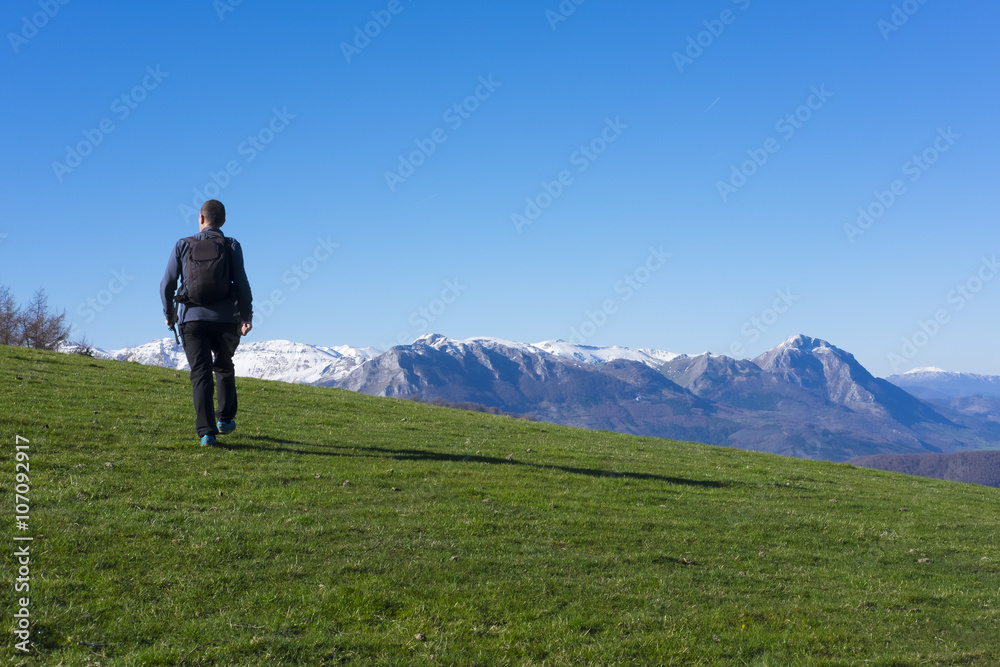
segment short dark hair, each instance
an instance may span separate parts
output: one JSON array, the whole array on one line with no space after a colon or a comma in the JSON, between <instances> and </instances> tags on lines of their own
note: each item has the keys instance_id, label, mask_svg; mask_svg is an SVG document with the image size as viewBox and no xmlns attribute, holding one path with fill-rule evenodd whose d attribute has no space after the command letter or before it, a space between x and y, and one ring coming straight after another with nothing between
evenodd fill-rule
<instances>
[{"instance_id":1,"label":"short dark hair","mask_svg":"<svg viewBox=\"0 0 1000 667\"><path fill-rule=\"evenodd\" d=\"M200 214L204 216L206 222L209 226L216 227L221 227L225 222L226 218L225 207L220 201L212 199L205 202L201 208Z\"/></svg>"}]
</instances>

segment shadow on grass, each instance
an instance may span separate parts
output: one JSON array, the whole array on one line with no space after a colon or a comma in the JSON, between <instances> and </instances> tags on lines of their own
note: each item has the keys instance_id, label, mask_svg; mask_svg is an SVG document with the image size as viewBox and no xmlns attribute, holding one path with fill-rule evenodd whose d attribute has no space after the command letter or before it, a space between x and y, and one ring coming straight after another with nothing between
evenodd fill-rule
<instances>
[{"instance_id":1,"label":"shadow on grass","mask_svg":"<svg viewBox=\"0 0 1000 667\"><path fill-rule=\"evenodd\" d=\"M255 435L242 435L239 439L254 441L262 444L243 444L220 441L216 447L232 450L251 450L275 452L285 452L298 455L331 456L346 458L383 458L396 460L436 461L462 463L479 463L495 465L514 465L547 470L556 470L569 473L597 477L608 477L663 482L671 484L715 488L731 487L740 483L709 480L696 480L645 473L608 471L596 469L533 463L518 460L477 455L452 454L416 449L398 449L310 443ZM366 453L352 453L347 450L352 450ZM264 446L265 442L276 446Z\"/></svg>"}]
</instances>

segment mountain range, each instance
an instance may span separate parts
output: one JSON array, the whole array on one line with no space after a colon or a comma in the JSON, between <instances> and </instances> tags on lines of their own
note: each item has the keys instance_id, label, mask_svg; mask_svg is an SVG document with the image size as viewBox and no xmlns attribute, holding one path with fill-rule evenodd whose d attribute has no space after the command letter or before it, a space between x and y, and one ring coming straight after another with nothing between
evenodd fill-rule
<instances>
[{"instance_id":1,"label":"mountain range","mask_svg":"<svg viewBox=\"0 0 1000 667\"><path fill-rule=\"evenodd\" d=\"M589 346L557 341L529 344L484 337L458 341L436 333L383 352L372 348L322 347L284 341L244 342L234 358L239 375L341 388L367 394L459 405L473 404L560 424L750 449L805 458L844 461L864 456L960 452L1000 447L1000 427L990 401L1000 401L1000 379L926 369L887 379L874 378L852 355L823 340L797 335L755 358L740 360L708 353L692 356L655 350ZM111 351L96 350L94 355L186 370L184 352L169 338L133 348ZM962 393L991 387L998 391L996 396Z\"/></svg>"}]
</instances>

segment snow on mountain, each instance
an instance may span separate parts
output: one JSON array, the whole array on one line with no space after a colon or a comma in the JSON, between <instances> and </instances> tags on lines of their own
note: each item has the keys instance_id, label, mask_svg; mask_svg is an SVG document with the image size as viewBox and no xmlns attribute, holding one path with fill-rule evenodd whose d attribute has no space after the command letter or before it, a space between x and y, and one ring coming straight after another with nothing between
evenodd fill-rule
<instances>
[{"instance_id":1,"label":"snow on mountain","mask_svg":"<svg viewBox=\"0 0 1000 667\"><path fill-rule=\"evenodd\" d=\"M641 362L653 368L658 368L664 364L682 355L675 353L652 349L636 349L616 346L600 347L576 344L560 340L537 343L534 347L564 359L571 359L582 363L594 365L601 364L616 360L627 360Z\"/></svg>"},{"instance_id":2,"label":"snow on mountain","mask_svg":"<svg viewBox=\"0 0 1000 667\"><path fill-rule=\"evenodd\" d=\"M579 345L560 340L529 344L488 337L454 340L438 334L429 334L383 353L371 348L321 347L282 340L241 343L235 357L238 375L337 387L368 394L480 405L556 423L759 450L800 457L839 460L876 453L943 452L992 447L1000 443L1000 429L995 428L1000 408L1000 377L974 376L930 369L891 378L904 388L872 376L851 354L821 339L796 335L750 361L708 354L690 357L657 350ZM95 350L93 355L187 370L184 353L171 337L124 350ZM983 395L944 401L938 408L910 394L904 383L928 380L975 380L980 394L992 387L998 399Z\"/></svg>"},{"instance_id":3,"label":"snow on mountain","mask_svg":"<svg viewBox=\"0 0 1000 667\"><path fill-rule=\"evenodd\" d=\"M355 348L348 346L326 347L296 343L284 340L241 343L234 358L237 375L304 384L331 385L343 380L355 367L382 353L374 348Z\"/></svg>"},{"instance_id":4,"label":"snow on mountain","mask_svg":"<svg viewBox=\"0 0 1000 667\"><path fill-rule=\"evenodd\" d=\"M972 428L981 425L957 414L955 423L932 407L886 381L875 378L849 353L819 339L796 336L751 361L707 354L692 357L642 350L581 346L559 341L531 345L494 338L472 338L462 341L431 333L408 345L399 345L357 367L338 386L361 393L461 405L475 404L554 423L745 448L803 457L842 460L863 454L944 451L991 446L1000 436Z\"/></svg>"},{"instance_id":5,"label":"snow on mountain","mask_svg":"<svg viewBox=\"0 0 1000 667\"><path fill-rule=\"evenodd\" d=\"M935 367L919 367L906 372L904 375L908 375L915 374L915 375L931 373L948 373L948 371Z\"/></svg>"},{"instance_id":6,"label":"snow on mountain","mask_svg":"<svg viewBox=\"0 0 1000 667\"><path fill-rule=\"evenodd\" d=\"M182 348L176 344L173 338L165 338L134 347L115 350L105 350L98 348L93 348L93 356L97 358L124 361L134 361L146 365L151 365L182 370L188 370L187 360ZM69 352L75 351L76 345L66 345L63 350Z\"/></svg>"},{"instance_id":7,"label":"snow on mountain","mask_svg":"<svg viewBox=\"0 0 1000 667\"><path fill-rule=\"evenodd\" d=\"M336 385L360 365L381 355L381 351L374 348L359 348L348 346L325 347L282 340L241 342L233 359L238 376L326 386ZM438 334L427 334L414 341L413 346L424 346L459 356L475 348L498 350L517 350L526 354L550 354L561 359L596 366L618 360L639 361L654 369L681 355L658 350L579 345L559 340L530 344L489 337L474 337L461 342ZM94 357L129 361L181 370L190 370L183 350L172 338L168 337L134 347L112 350L94 349ZM73 352L77 346L67 343L62 351Z\"/></svg>"},{"instance_id":8,"label":"snow on mountain","mask_svg":"<svg viewBox=\"0 0 1000 667\"><path fill-rule=\"evenodd\" d=\"M338 383L356 367L382 353L374 348L356 348L348 346L327 347L296 343L284 340L241 342L234 356L234 364L238 376L305 384L332 385ZM174 338L164 338L139 346L117 350L94 349L94 357L135 362L180 370L190 370L182 347L176 344ZM63 351L73 351L76 347L68 344Z\"/></svg>"},{"instance_id":9,"label":"snow on mountain","mask_svg":"<svg viewBox=\"0 0 1000 667\"><path fill-rule=\"evenodd\" d=\"M763 370L814 393L830 403L844 406L859 412L891 418L905 425L921 422L946 423L947 419L899 387L885 380L874 377L849 353L823 340L797 334L752 360Z\"/></svg>"},{"instance_id":10,"label":"snow on mountain","mask_svg":"<svg viewBox=\"0 0 1000 667\"><path fill-rule=\"evenodd\" d=\"M448 338L440 334L427 334L414 341L413 346L425 345L440 351L456 351L471 346L475 346L487 349L511 349L530 354L547 353L564 360L570 360L589 365L599 365L618 360L637 361L653 368L659 368L665 363L682 355L665 351L650 349L636 349L618 346L602 347L577 344L559 340L548 341L532 344L516 342L494 337L475 337L460 341Z\"/></svg>"},{"instance_id":11,"label":"snow on mountain","mask_svg":"<svg viewBox=\"0 0 1000 667\"><path fill-rule=\"evenodd\" d=\"M938 368L929 367L914 369L901 375L892 375L885 379L922 399L946 399L973 396L1000 397L1000 376L995 376L945 371Z\"/></svg>"}]
</instances>

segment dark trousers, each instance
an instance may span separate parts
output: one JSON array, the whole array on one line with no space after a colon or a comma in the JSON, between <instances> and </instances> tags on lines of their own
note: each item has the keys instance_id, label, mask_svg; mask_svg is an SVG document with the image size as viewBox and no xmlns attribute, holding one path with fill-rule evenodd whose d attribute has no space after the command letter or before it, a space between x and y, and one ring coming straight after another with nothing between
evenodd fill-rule
<instances>
[{"instance_id":1,"label":"dark trousers","mask_svg":"<svg viewBox=\"0 0 1000 667\"><path fill-rule=\"evenodd\" d=\"M218 434L216 420L229 421L235 417L238 406L235 379L235 371L232 359L240 341L240 324L234 323L203 321L192 321L181 324L180 332L185 353L189 364L198 436ZM219 410L215 411L213 390L217 387Z\"/></svg>"}]
</instances>

